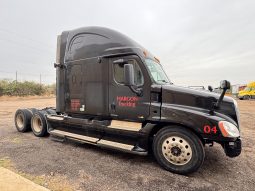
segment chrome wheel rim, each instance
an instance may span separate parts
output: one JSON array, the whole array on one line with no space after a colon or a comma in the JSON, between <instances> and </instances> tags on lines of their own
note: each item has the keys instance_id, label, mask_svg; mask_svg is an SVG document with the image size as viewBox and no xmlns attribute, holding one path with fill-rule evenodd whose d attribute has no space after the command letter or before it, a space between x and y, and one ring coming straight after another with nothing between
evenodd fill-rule
<instances>
[{"instance_id":1,"label":"chrome wheel rim","mask_svg":"<svg viewBox=\"0 0 255 191\"><path fill-rule=\"evenodd\" d=\"M42 125L43 127L41 119L39 116L34 116L32 122L33 123L32 126L34 130L36 133L40 133L42 129Z\"/></svg>"},{"instance_id":2,"label":"chrome wheel rim","mask_svg":"<svg viewBox=\"0 0 255 191\"><path fill-rule=\"evenodd\" d=\"M24 125L24 116L20 113L19 113L16 118L16 122L19 129L22 129Z\"/></svg>"},{"instance_id":3,"label":"chrome wheel rim","mask_svg":"<svg viewBox=\"0 0 255 191\"><path fill-rule=\"evenodd\" d=\"M162 152L164 157L171 163L175 165L184 165L188 163L191 160L192 156L192 150L190 144L183 138L176 136L172 136L167 138L163 141L162 148Z\"/></svg>"}]
</instances>

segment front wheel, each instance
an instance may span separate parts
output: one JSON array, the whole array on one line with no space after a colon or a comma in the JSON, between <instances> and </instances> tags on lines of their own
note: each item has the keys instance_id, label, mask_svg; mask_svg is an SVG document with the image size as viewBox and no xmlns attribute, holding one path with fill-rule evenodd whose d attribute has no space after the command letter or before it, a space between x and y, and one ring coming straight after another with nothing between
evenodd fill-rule
<instances>
[{"instance_id":1,"label":"front wheel","mask_svg":"<svg viewBox=\"0 0 255 191\"><path fill-rule=\"evenodd\" d=\"M175 126L173 127L166 127L162 129L158 132L154 138L153 143L153 152L156 159L159 164L168 171L173 172L179 174L188 174L197 171L199 167L203 164L205 154L203 145L200 139L191 131L182 127Z\"/></svg>"}]
</instances>

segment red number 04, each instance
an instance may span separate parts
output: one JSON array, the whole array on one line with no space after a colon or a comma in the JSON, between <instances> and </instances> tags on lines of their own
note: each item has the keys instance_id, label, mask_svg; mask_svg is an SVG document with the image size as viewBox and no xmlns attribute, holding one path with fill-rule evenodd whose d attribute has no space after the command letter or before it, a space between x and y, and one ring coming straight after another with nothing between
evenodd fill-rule
<instances>
[{"instance_id":1,"label":"red number 04","mask_svg":"<svg viewBox=\"0 0 255 191\"><path fill-rule=\"evenodd\" d=\"M204 133L208 134L212 133L216 134L217 133L217 129L216 126L212 127L208 125L205 125L204 128Z\"/></svg>"}]
</instances>

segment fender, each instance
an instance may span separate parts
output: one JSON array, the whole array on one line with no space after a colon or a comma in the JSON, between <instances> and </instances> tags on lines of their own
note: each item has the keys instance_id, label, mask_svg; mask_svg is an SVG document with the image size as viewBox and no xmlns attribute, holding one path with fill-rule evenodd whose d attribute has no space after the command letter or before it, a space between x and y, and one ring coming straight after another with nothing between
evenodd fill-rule
<instances>
[{"instance_id":1,"label":"fender","mask_svg":"<svg viewBox=\"0 0 255 191\"><path fill-rule=\"evenodd\" d=\"M216 113L211 114L210 115L209 110L194 107L172 104L162 104L161 111L161 123L178 124L185 127L189 128L197 134L204 139L207 139L211 141L221 142L224 141L229 141L229 138L223 137L220 130L218 126L218 122L224 120L228 121L232 123L237 126L236 122L232 119L224 114L215 112Z\"/></svg>"}]
</instances>

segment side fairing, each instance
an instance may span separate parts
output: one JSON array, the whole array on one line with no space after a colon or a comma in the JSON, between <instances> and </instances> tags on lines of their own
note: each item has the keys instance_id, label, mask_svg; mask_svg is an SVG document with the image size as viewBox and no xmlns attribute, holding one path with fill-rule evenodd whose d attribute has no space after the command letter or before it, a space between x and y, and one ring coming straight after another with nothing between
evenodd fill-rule
<instances>
[{"instance_id":1,"label":"side fairing","mask_svg":"<svg viewBox=\"0 0 255 191\"><path fill-rule=\"evenodd\" d=\"M56 112L64 112L65 110L65 96L64 98L65 92L65 75L66 71L64 65L64 60L65 52L67 41L67 37L69 33L69 32L66 31L59 35L58 40L57 46L56 65L57 66L56 69Z\"/></svg>"}]
</instances>

